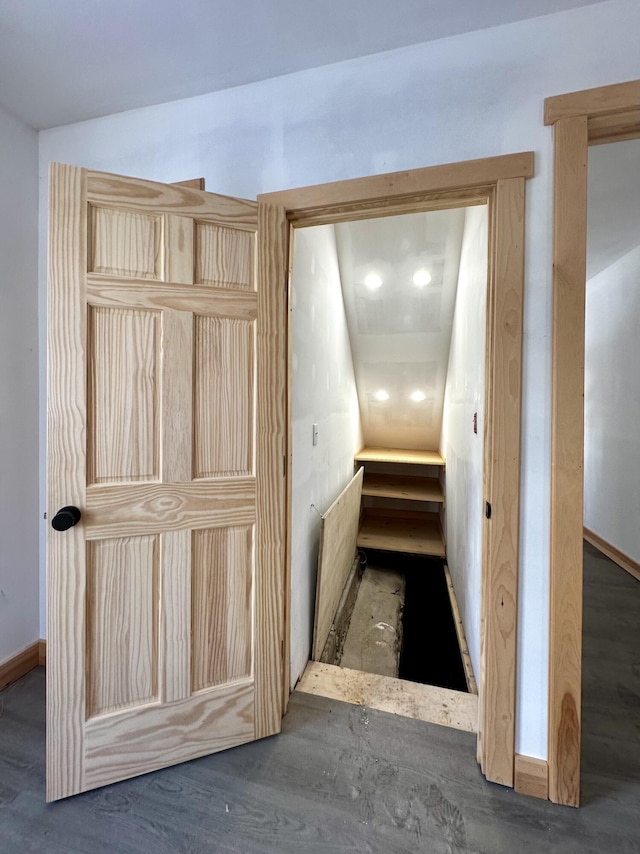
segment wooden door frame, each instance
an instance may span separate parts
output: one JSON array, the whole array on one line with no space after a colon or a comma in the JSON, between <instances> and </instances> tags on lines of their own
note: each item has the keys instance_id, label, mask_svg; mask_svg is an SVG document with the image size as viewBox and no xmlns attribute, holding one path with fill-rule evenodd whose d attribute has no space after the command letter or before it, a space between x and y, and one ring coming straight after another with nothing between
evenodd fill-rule
<instances>
[{"instance_id":1,"label":"wooden door frame","mask_svg":"<svg viewBox=\"0 0 640 854\"><path fill-rule=\"evenodd\" d=\"M483 588L481 620L481 671L479 675L479 712L478 759L487 779L508 786L514 786L515 745L517 604L519 540L520 446L524 255L525 181L533 175L534 153L528 152L324 184L258 196L259 210L265 210L259 227L260 258L270 266L270 274L261 273L261 280L270 290L265 297L284 302L290 287L292 228L333 223L354 219L489 203L489 246L485 390L484 483L486 501L491 505L491 521L485 521L483 533ZM291 558L292 455L290 306L281 306L288 344L286 381L284 469L286 473L286 563L283 594L286 619L283 658L283 707L289 700L289 677Z\"/></svg>"},{"instance_id":2,"label":"wooden door frame","mask_svg":"<svg viewBox=\"0 0 640 854\"><path fill-rule=\"evenodd\" d=\"M580 793L582 624L584 409L584 376L587 186L588 146L640 137L640 80L546 98L544 124L554 126L554 206L551 471L548 755L549 777L549 798L556 803L578 806Z\"/></svg>"}]
</instances>

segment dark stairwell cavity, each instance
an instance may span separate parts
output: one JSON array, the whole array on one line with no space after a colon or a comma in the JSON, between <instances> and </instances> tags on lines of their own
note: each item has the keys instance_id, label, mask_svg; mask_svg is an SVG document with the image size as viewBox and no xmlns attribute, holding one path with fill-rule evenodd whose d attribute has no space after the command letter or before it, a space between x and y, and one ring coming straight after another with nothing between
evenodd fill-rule
<instances>
[{"instance_id":1,"label":"dark stairwell cavity","mask_svg":"<svg viewBox=\"0 0 640 854\"><path fill-rule=\"evenodd\" d=\"M405 599L402 623L402 642L399 675L402 679L464 692L468 690L447 588L443 560L394 552L368 551L369 563L380 568L403 574L406 581Z\"/></svg>"}]
</instances>

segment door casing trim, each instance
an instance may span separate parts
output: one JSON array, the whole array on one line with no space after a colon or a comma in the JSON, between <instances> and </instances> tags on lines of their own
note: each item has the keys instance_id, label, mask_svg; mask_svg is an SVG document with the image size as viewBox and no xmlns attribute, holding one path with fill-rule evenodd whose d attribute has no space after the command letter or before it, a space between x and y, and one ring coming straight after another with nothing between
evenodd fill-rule
<instances>
[{"instance_id":1,"label":"door casing trim","mask_svg":"<svg viewBox=\"0 0 640 854\"><path fill-rule=\"evenodd\" d=\"M489 247L485 381L484 497L492 506L491 521L485 520L483 531L483 587L481 622L481 671L479 675L479 711L478 760L488 780L508 786L514 786L516 687L517 593L518 587L521 401L522 393L522 325L524 278L525 183L534 173L534 153L527 152L306 187L260 195L257 204L281 208L290 226L286 269L270 285L270 294L290 292L292 228L355 219L487 203L489 212ZM288 343L286 407L286 564L283 594L285 618L283 682L283 709L287 705L289 694L290 605L291 585L292 426L291 411L291 335L289 305L283 315ZM266 228L259 233L261 258L267 253L271 235Z\"/></svg>"},{"instance_id":2,"label":"door casing trim","mask_svg":"<svg viewBox=\"0 0 640 854\"><path fill-rule=\"evenodd\" d=\"M560 804L579 806L580 793L583 554L584 377L587 189L588 146L640 137L640 80L549 97L545 101L545 125L554 125L554 229L553 252L552 389L550 543L549 678L548 741L549 799Z\"/></svg>"}]
</instances>

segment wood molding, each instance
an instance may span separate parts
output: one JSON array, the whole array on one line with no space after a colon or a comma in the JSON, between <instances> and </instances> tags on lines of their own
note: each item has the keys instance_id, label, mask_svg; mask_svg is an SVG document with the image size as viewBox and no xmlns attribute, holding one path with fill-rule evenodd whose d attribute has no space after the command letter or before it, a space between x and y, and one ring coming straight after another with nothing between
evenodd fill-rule
<instances>
[{"instance_id":1,"label":"wood molding","mask_svg":"<svg viewBox=\"0 0 640 854\"><path fill-rule=\"evenodd\" d=\"M489 299L490 315L488 371L485 381L485 417L492 431L489 476L485 481L485 497L491 506L488 549L483 551L487 563L483 570L483 594L480 703L483 726L483 768L488 780L513 787L515 739L517 611L518 582L522 364L522 324L524 280L525 204L525 178L512 178L498 181L492 205L489 269Z\"/></svg>"},{"instance_id":2,"label":"wood molding","mask_svg":"<svg viewBox=\"0 0 640 854\"><path fill-rule=\"evenodd\" d=\"M548 776L548 761L519 754L515 754L515 762L514 789L519 793L544 800L548 800L549 781Z\"/></svg>"},{"instance_id":3,"label":"wood molding","mask_svg":"<svg viewBox=\"0 0 640 854\"><path fill-rule=\"evenodd\" d=\"M640 107L621 113L617 113L612 115L598 116L588 119L588 127L589 145L595 145L627 140L640 137Z\"/></svg>"},{"instance_id":4,"label":"wood molding","mask_svg":"<svg viewBox=\"0 0 640 854\"><path fill-rule=\"evenodd\" d=\"M626 112L632 109L640 107L640 80L636 80L549 97L544 101L544 125L552 125L562 119L583 116L594 117Z\"/></svg>"},{"instance_id":5,"label":"wood molding","mask_svg":"<svg viewBox=\"0 0 640 854\"><path fill-rule=\"evenodd\" d=\"M46 666L47 647L47 643L46 639L40 639L38 643L38 662L39 666Z\"/></svg>"},{"instance_id":6,"label":"wood molding","mask_svg":"<svg viewBox=\"0 0 640 854\"><path fill-rule=\"evenodd\" d=\"M549 757L549 797L554 802L577 806L579 801L580 769L582 601L583 453L584 324L586 265L587 125L585 116L559 119L555 127L554 256L553 291L551 487L549 657L549 706L548 729Z\"/></svg>"},{"instance_id":7,"label":"wood molding","mask_svg":"<svg viewBox=\"0 0 640 854\"><path fill-rule=\"evenodd\" d=\"M445 561L444 566L445 576L454 623L461 655L467 689L470 694L477 694L478 691L463 624L459 608L451 573L447 562Z\"/></svg>"},{"instance_id":8,"label":"wood molding","mask_svg":"<svg viewBox=\"0 0 640 854\"><path fill-rule=\"evenodd\" d=\"M636 561L606 541L589 529L585 527L583 533L584 539L636 579L640 581L640 563Z\"/></svg>"},{"instance_id":9,"label":"wood molding","mask_svg":"<svg viewBox=\"0 0 640 854\"><path fill-rule=\"evenodd\" d=\"M18 653L12 656L0 663L0 690L1 690L24 676L40 664L39 650L41 641L36 641Z\"/></svg>"},{"instance_id":10,"label":"wood molding","mask_svg":"<svg viewBox=\"0 0 640 854\"><path fill-rule=\"evenodd\" d=\"M584 412L584 316L586 273L587 165L589 144L626 138L633 129L635 113L640 107L640 80L548 98L545 102L545 123L554 125L554 207L551 450L549 655L548 743L549 799L560 804L578 806L580 794L582 623Z\"/></svg>"},{"instance_id":11,"label":"wood molding","mask_svg":"<svg viewBox=\"0 0 640 854\"><path fill-rule=\"evenodd\" d=\"M534 175L534 152L521 153L428 167L402 172L390 173L277 192L259 196L257 200L283 205L290 214L295 211L304 211L309 215L313 209L382 200L388 198L398 199L406 195L430 194L463 190L494 185L500 180L512 178L528 178Z\"/></svg>"},{"instance_id":12,"label":"wood molding","mask_svg":"<svg viewBox=\"0 0 640 854\"><path fill-rule=\"evenodd\" d=\"M519 537L520 444L522 345L522 300L524 284L524 239L525 179L535 173L533 152L517 154L358 179L258 196L258 204L273 203L283 207L290 227L313 221L331 223L349 207L353 215L380 216L400 212L415 211L444 207L443 198L454 196L456 205L488 203L490 244L487 307L487 381L485 385L484 490L495 509L491 520L483 528L483 594L481 621L482 647L478 689L479 699L478 761L489 780L513 787L515 739L517 604ZM285 294L290 270L284 256L282 267L271 286ZM287 428L289 442L285 450L285 464L291 460L291 424ZM288 655L285 656L283 695L288 693ZM288 504L291 496L291 466L286 466ZM287 530L287 566L290 567L290 534ZM291 377L291 349L289 345L289 382ZM287 589L290 584L290 570L287 570ZM492 431L500 435L494 442ZM291 622L287 617L287 636Z\"/></svg>"}]
</instances>

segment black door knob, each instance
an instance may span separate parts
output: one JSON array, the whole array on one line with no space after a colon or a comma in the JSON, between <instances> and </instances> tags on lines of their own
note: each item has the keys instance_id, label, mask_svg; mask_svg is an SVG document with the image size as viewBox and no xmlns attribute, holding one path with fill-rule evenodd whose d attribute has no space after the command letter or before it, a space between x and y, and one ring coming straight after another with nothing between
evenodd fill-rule
<instances>
[{"instance_id":1,"label":"black door knob","mask_svg":"<svg viewBox=\"0 0 640 854\"><path fill-rule=\"evenodd\" d=\"M52 527L58 531L65 531L77 524L80 520L81 516L81 512L76 506L67 506L60 509L53 518L51 522Z\"/></svg>"}]
</instances>

